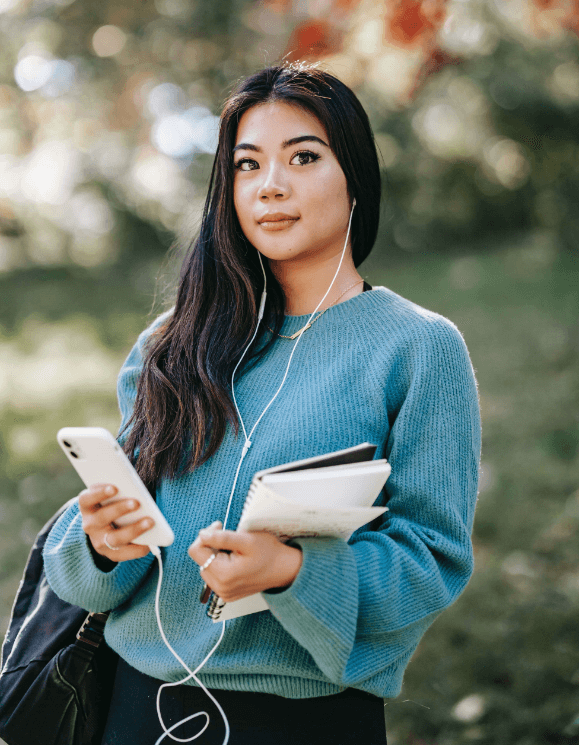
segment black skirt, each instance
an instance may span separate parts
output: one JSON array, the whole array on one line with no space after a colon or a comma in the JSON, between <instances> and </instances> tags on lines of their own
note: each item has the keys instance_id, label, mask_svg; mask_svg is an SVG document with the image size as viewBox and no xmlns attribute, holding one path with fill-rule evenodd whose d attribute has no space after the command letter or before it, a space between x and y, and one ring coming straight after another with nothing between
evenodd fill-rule
<instances>
[{"instance_id":1,"label":"black skirt","mask_svg":"<svg viewBox=\"0 0 579 745\"><path fill-rule=\"evenodd\" d=\"M381 698L353 689L334 695L305 699L289 699L270 694L228 691L212 689L212 693L224 710L230 725L229 745L361 745L386 745L384 703ZM137 671L120 658L114 685L113 696L102 745L154 745L163 732L156 712L156 698L158 689L162 682ZM225 725L217 708L201 689L195 686L181 685L163 689L161 696L161 713L167 729L178 721L199 711L206 711L210 717L209 725L203 734L192 742L196 745L222 745L225 735ZM205 726L206 717L200 716L173 730L172 734L179 738L193 737ZM162 745L176 742L167 735L162 741Z\"/></svg>"}]
</instances>

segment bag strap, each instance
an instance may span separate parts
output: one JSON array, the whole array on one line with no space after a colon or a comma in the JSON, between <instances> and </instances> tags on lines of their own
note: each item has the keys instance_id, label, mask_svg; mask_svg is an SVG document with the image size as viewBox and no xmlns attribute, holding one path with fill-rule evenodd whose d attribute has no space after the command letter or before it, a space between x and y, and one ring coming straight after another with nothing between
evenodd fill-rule
<instances>
[{"instance_id":1,"label":"bag strap","mask_svg":"<svg viewBox=\"0 0 579 745\"><path fill-rule=\"evenodd\" d=\"M76 644L82 648L94 653L104 639L104 630L107 619L109 615L110 611L105 612L93 612L89 613L79 630L76 637Z\"/></svg>"},{"instance_id":2,"label":"bag strap","mask_svg":"<svg viewBox=\"0 0 579 745\"><path fill-rule=\"evenodd\" d=\"M0 670L4 669L6 662L10 656L12 649L21 629L25 624L30 611L30 606L34 599L35 595L44 575L42 553L47 536L52 527L64 512L75 500L71 499L59 508L56 513L52 516L39 532L29 553L22 578L15 596L5 637L0 652Z\"/></svg>"}]
</instances>

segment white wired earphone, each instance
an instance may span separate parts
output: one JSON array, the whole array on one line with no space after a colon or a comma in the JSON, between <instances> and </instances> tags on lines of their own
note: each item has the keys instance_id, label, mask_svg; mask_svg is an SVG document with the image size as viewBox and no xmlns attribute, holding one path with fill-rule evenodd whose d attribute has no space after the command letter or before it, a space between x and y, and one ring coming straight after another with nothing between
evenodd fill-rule
<instances>
[{"instance_id":1,"label":"white wired earphone","mask_svg":"<svg viewBox=\"0 0 579 745\"><path fill-rule=\"evenodd\" d=\"M225 726L225 738L222 745L227 745L230 733L229 722L220 704L196 675L218 648L224 636L226 622L222 620L222 628L217 642L199 665L192 671L168 642L161 624L159 605L160 591L163 578L163 566L159 546L150 546L150 550L157 558L159 565L159 575L155 598L155 610L157 622L162 639L169 650L188 674L185 678L175 682L163 683L158 689L156 702L158 718L164 732L157 740L155 745L159 745L166 735L177 742L186 743L197 739L209 726L210 717L206 711L198 712L179 721L168 728L164 724L160 709L160 696L163 688L180 685L192 678L213 702L222 716ZM327 290L297 337L288 360L285 372L280 385L274 395L260 415L248 434L236 400L234 388L234 376L256 336L264 313L267 295L267 279L260 252L258 255L264 279L264 285L261 297L256 326L251 339L233 370L231 381L232 395L234 403L244 435L244 443L231 490L222 529L225 529L242 463L252 443L251 439L258 425L283 388L288 375L293 356L302 336L320 307L330 292L336 280L343 262L349 238L353 212L357 202L354 198L350 214L347 233L339 264L334 276ZM195 736L188 738L179 738L172 734L172 730L199 716L206 716L205 726Z\"/></svg>"}]
</instances>

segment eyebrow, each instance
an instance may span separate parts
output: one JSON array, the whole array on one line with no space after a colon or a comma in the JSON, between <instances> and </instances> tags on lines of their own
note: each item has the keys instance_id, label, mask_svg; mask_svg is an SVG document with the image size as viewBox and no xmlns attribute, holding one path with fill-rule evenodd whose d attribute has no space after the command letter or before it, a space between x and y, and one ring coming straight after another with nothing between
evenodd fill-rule
<instances>
[{"instance_id":1,"label":"eyebrow","mask_svg":"<svg viewBox=\"0 0 579 745\"><path fill-rule=\"evenodd\" d=\"M329 145L320 138L313 135L305 135L289 139L282 142L282 149L286 148L299 143L309 141L317 142L329 148ZM239 150L248 150L256 152L262 152L262 148L250 143L240 143L234 147L232 152L234 153Z\"/></svg>"}]
</instances>

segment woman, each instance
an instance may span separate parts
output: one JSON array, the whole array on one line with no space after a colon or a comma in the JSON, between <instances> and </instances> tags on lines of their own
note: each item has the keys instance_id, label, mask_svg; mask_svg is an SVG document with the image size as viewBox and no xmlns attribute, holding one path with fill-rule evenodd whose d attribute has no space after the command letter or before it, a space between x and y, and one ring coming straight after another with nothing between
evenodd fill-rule
<instances>
[{"instance_id":1,"label":"woman","mask_svg":"<svg viewBox=\"0 0 579 745\"><path fill-rule=\"evenodd\" d=\"M226 601L262 591L270 610L228 621L223 640L198 676L224 708L231 725L231 743L385 743L383 698L399 695L404 671L426 628L463 590L473 570L471 535L476 497L480 444L480 424L475 378L462 337L449 321L383 288L366 285L357 269L375 242L379 215L380 173L369 121L355 94L333 76L303 64L264 69L243 82L224 105L217 151L199 237L184 262L175 306L142 333L120 372L118 387L123 445L146 484L156 488L156 501L176 534L175 543L162 551L165 574L160 602L165 636L190 667L200 664L214 646L219 632L198 600L205 582ZM130 542L150 526L143 523L116 529L114 520L135 508L126 501L100 506L114 488L101 484L84 491L54 527L45 548L46 575L52 587L63 599L91 610L111 610L105 640L121 656L103 745L154 744L163 734L154 709L154 697L161 682L182 680L185 674L160 637L153 609L158 572L151 552ZM392 474L376 504L389 503L384 518L355 532L348 543L338 538L302 538L285 545L267 533L234 533L253 473L267 467L349 447L371 441L392 466ZM163 690L162 707L166 727L205 708L212 717L200 743L223 743L225 725L190 678L187 684ZM205 722L194 718L165 737L192 738ZM263 321L257 314L266 277L268 294Z\"/></svg>"}]
</instances>

